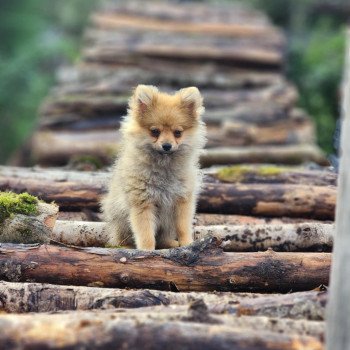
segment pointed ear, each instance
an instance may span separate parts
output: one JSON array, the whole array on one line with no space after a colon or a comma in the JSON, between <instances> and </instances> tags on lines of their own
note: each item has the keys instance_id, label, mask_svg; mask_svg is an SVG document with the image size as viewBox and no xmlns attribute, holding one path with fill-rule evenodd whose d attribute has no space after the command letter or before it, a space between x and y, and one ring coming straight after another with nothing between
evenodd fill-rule
<instances>
[{"instance_id":1,"label":"pointed ear","mask_svg":"<svg viewBox=\"0 0 350 350\"><path fill-rule=\"evenodd\" d=\"M147 85L138 85L134 91L134 93L130 101L129 106L133 112L134 112L141 118L143 114L147 112L147 111L155 101L157 96L158 90L155 86Z\"/></svg>"},{"instance_id":2,"label":"pointed ear","mask_svg":"<svg viewBox=\"0 0 350 350\"><path fill-rule=\"evenodd\" d=\"M188 88L184 88L178 91L177 94L179 94L181 101L182 107L186 110L189 115L195 118L199 118L204 111L203 103L203 99L197 87L188 87Z\"/></svg>"}]
</instances>

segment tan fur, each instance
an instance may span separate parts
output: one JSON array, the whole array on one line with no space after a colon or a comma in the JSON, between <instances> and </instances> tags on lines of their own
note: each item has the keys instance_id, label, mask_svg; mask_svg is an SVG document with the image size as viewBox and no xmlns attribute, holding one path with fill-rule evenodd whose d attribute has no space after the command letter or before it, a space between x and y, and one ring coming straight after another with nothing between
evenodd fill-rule
<instances>
[{"instance_id":1,"label":"tan fur","mask_svg":"<svg viewBox=\"0 0 350 350\"><path fill-rule=\"evenodd\" d=\"M128 113L123 122L121 130L123 137L120 154L115 164L113 174L108 193L102 203L103 216L106 222L109 235L109 244L117 246L129 246L141 249L152 250L156 248L169 248L186 245L192 242L192 222L195 211L196 202L201 182L201 175L198 164L200 152L205 142L205 127L200 117L204 110L202 103L202 98L197 88L191 87L180 90L173 95L160 92L153 86L139 85L130 100ZM171 149L168 153L164 148L166 143Z\"/></svg>"}]
</instances>

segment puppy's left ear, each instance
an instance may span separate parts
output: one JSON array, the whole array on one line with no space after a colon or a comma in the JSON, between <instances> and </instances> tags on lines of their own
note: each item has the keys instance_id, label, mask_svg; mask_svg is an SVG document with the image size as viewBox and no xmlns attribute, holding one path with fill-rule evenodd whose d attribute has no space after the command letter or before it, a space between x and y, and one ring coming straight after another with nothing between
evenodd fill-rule
<instances>
[{"instance_id":1,"label":"puppy's left ear","mask_svg":"<svg viewBox=\"0 0 350 350\"><path fill-rule=\"evenodd\" d=\"M200 118L201 115L204 111L203 103L203 99L197 87L189 87L188 88L184 88L178 91L177 93L180 97L182 106L191 117L196 118Z\"/></svg>"}]
</instances>

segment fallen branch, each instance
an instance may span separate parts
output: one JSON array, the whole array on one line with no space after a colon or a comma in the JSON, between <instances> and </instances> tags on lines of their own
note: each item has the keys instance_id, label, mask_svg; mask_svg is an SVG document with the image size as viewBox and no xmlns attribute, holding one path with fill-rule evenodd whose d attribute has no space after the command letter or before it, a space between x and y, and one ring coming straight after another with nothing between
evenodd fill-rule
<instances>
[{"instance_id":1,"label":"fallen branch","mask_svg":"<svg viewBox=\"0 0 350 350\"><path fill-rule=\"evenodd\" d=\"M187 247L167 250L145 251L121 249L87 248L71 248L51 245L31 246L26 246L3 244L0 249L0 279L13 282L28 281L47 283L81 285L89 286L96 285L108 287L131 288L148 288L164 290L191 291L217 291L282 292L306 290L312 289L322 284L327 285L331 260L331 253L278 253L271 251L260 253L226 253L218 246L221 242L213 238L206 238Z\"/></svg>"}]
</instances>

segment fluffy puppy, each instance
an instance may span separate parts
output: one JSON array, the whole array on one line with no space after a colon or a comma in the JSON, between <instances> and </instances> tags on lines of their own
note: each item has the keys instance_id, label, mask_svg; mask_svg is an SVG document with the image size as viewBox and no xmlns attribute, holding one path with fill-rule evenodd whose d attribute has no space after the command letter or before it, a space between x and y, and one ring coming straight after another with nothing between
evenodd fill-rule
<instances>
[{"instance_id":1,"label":"fluffy puppy","mask_svg":"<svg viewBox=\"0 0 350 350\"><path fill-rule=\"evenodd\" d=\"M192 242L192 223L201 181L201 174L198 163L200 152L205 143L205 126L201 119L201 115L204 111L201 94L196 87L183 88L173 95L160 92L153 86L139 85L130 99L128 113L121 126L122 139L120 153L114 167L113 174L108 193L102 203L103 218L107 223L107 231L109 235L109 244L115 246L125 246L148 250L169 248L187 245Z\"/></svg>"}]
</instances>

